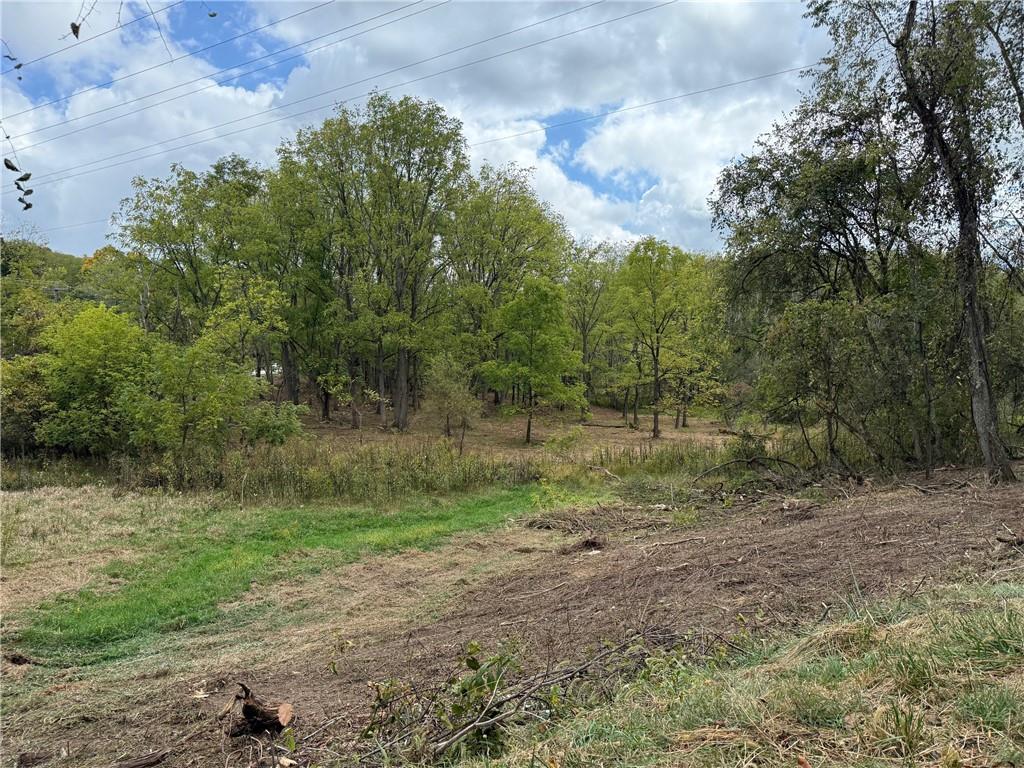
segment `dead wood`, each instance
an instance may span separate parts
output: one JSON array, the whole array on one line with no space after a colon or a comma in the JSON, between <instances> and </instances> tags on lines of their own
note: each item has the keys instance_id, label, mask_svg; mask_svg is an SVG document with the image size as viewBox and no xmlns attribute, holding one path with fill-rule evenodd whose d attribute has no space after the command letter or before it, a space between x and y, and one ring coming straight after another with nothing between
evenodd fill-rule
<instances>
[{"instance_id":1,"label":"dead wood","mask_svg":"<svg viewBox=\"0 0 1024 768\"><path fill-rule=\"evenodd\" d=\"M52 759L53 755L47 752L24 752L19 754L16 763L16 768L29 768L46 762Z\"/></svg>"},{"instance_id":2,"label":"dead wood","mask_svg":"<svg viewBox=\"0 0 1024 768\"><path fill-rule=\"evenodd\" d=\"M250 734L257 735L267 732L277 734L293 719L293 708L291 704L284 702L275 706L269 705L260 700L248 686L239 682L240 690L219 715L220 720L226 717L234 710L236 704L241 703L242 720L235 723L230 727L228 733L232 737Z\"/></svg>"},{"instance_id":3,"label":"dead wood","mask_svg":"<svg viewBox=\"0 0 1024 768\"><path fill-rule=\"evenodd\" d=\"M725 462L710 468L701 473L694 478L694 482L723 469L729 466L740 464L745 464L749 467L759 466L769 472L773 471L767 466L767 462L774 462L780 465L787 466L799 472L803 471L799 466L787 460L775 457L770 457L758 456L745 459L736 459Z\"/></svg>"},{"instance_id":4,"label":"dead wood","mask_svg":"<svg viewBox=\"0 0 1024 768\"><path fill-rule=\"evenodd\" d=\"M122 761L115 764L114 768L149 768L157 765L163 762L171 752L165 749L134 758Z\"/></svg>"},{"instance_id":5,"label":"dead wood","mask_svg":"<svg viewBox=\"0 0 1024 768\"><path fill-rule=\"evenodd\" d=\"M610 478L618 482L622 482L621 478L613 473L611 471L604 467L593 465L588 465L589 470L601 473Z\"/></svg>"}]
</instances>

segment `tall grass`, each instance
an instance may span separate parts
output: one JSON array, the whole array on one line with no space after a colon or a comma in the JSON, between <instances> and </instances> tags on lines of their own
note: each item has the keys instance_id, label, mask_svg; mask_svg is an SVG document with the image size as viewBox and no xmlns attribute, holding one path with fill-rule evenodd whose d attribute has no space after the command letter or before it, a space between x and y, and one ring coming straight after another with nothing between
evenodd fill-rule
<instances>
[{"instance_id":1,"label":"tall grass","mask_svg":"<svg viewBox=\"0 0 1024 768\"><path fill-rule=\"evenodd\" d=\"M221 487L240 501L291 501L322 498L340 498L381 503L419 494L441 494L476 489L491 485L514 486L539 479L544 473L545 460L473 453L460 454L452 443L431 441L342 446L329 440L299 439L280 446L265 446L250 452L229 454L224 464Z\"/></svg>"},{"instance_id":2,"label":"tall grass","mask_svg":"<svg viewBox=\"0 0 1024 768\"><path fill-rule=\"evenodd\" d=\"M632 470L640 470L656 474L685 471L696 474L728 459L728 448L718 443L704 442L673 442L660 444L652 441L626 446L602 446L592 453L587 461L588 464L607 468L615 473L626 473Z\"/></svg>"}]
</instances>

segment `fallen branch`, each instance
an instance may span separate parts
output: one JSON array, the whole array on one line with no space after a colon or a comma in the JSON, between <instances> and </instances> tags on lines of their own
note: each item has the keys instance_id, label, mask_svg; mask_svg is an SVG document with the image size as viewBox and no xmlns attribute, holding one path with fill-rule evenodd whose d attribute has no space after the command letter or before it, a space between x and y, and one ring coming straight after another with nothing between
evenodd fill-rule
<instances>
[{"instance_id":1,"label":"fallen branch","mask_svg":"<svg viewBox=\"0 0 1024 768\"><path fill-rule=\"evenodd\" d=\"M701 473L694 478L694 482L714 473L729 466L740 464L745 464L749 467L760 466L770 472L770 468L764 462L775 462L778 464L790 467L799 472L803 471L799 466L787 460L774 457L763 457L759 456L746 459L734 459L715 466Z\"/></svg>"},{"instance_id":2,"label":"fallen branch","mask_svg":"<svg viewBox=\"0 0 1024 768\"><path fill-rule=\"evenodd\" d=\"M114 768L149 768L157 765L163 762L171 752L166 749L138 757L122 761L115 764Z\"/></svg>"},{"instance_id":3,"label":"fallen branch","mask_svg":"<svg viewBox=\"0 0 1024 768\"><path fill-rule=\"evenodd\" d=\"M598 472L602 473L608 477L618 482L622 482L621 478L616 475L606 468L604 467L593 465L587 465L589 470Z\"/></svg>"}]
</instances>

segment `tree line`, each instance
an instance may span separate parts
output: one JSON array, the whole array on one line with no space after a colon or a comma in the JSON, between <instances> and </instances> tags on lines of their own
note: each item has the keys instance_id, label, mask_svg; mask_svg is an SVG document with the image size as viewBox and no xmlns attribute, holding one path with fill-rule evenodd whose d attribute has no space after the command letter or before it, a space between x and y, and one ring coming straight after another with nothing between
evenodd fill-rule
<instances>
[{"instance_id":1,"label":"tree line","mask_svg":"<svg viewBox=\"0 0 1024 768\"><path fill-rule=\"evenodd\" d=\"M733 427L760 433L803 454L805 463L852 472L857 465L933 467L948 461L983 461L994 477L1013 478L1011 460L1024 434L1024 256L1021 64L1024 19L1014 3L922 4L873 1L856 5L811 3L808 15L832 34L834 51L814 73L800 106L723 171L710 204L726 243L721 255L694 254L651 236L622 244L574 240L560 216L534 193L528 171L513 165L472 170L461 125L434 102L375 94L363 108L348 108L281 145L272 169L229 155L201 172L174 165L166 178L138 179L114 217L114 242L82 261L77 271L28 241L7 239L3 255L5 452L165 456L178 468L260 440L281 441L297 431L304 402L314 405L312 417L405 430L426 402L446 435L463 435L487 404L527 414L524 440L533 440L533 415L545 408L584 418L590 404L617 408L632 427L649 411L652 438L661 436L666 415L681 428L695 404L717 409Z\"/></svg>"}]
</instances>

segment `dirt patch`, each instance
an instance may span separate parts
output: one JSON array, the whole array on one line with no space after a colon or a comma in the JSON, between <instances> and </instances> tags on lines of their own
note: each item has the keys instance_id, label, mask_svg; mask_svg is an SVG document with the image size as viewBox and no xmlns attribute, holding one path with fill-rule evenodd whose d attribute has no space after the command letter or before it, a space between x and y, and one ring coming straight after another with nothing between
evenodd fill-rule
<instances>
[{"instance_id":1,"label":"dirt patch","mask_svg":"<svg viewBox=\"0 0 1024 768\"><path fill-rule=\"evenodd\" d=\"M614 519L649 519L653 526L610 526L603 517L555 531L521 527L487 536L462 537L440 550L371 560L275 590L273 599L255 590L247 600L274 599L274 609L302 614L301 623L267 632L249 625L202 644L185 644L169 658L178 666L163 680L127 663L103 690L103 725L59 704L85 694L86 686L71 669L51 675L42 694L5 723L8 749L30 751L71 741L75 749L67 765L97 766L159 747L172 749L171 765L254 765L259 755L256 745L222 736L215 715L242 681L270 700L291 702L296 716L294 727L304 760L323 761L347 751L369 711L368 683L394 677L423 682L444 678L471 640L491 649L511 637L535 664L578 658L603 640L619 638L642 626L666 626L678 633L709 631L728 634L739 627L756 630L815 618L840 602L926 588L929 583L980 574L993 579L1024 575L1024 554L995 536L1024 527L1024 485L985 488L965 487L926 492L910 487L894 487L822 504L780 500L684 530L665 530L663 517L650 511L612 510ZM580 541L600 537L601 548L578 547Z\"/></svg>"}]
</instances>

